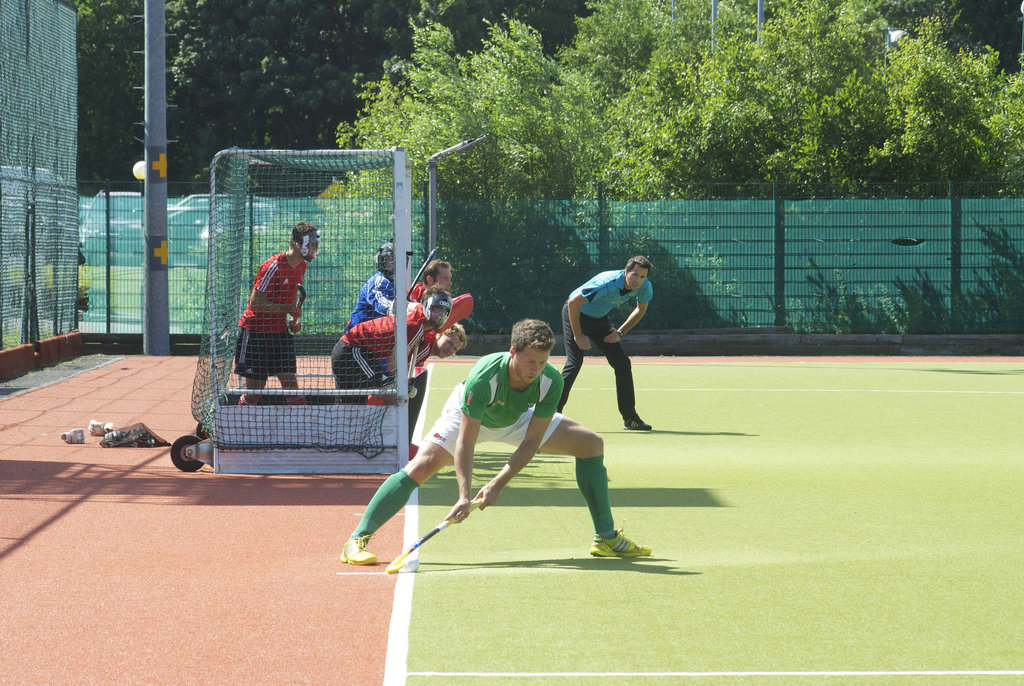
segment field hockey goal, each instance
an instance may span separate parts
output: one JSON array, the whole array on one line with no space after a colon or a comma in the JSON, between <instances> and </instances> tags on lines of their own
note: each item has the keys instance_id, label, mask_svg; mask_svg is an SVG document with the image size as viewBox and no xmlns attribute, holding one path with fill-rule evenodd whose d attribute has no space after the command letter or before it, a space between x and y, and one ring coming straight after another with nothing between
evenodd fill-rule
<instances>
[{"instance_id":1,"label":"field hockey goal","mask_svg":"<svg viewBox=\"0 0 1024 686\"><path fill-rule=\"evenodd\" d=\"M387 473L399 468L408 452L408 386L405 356L399 355L393 384L375 389L340 390L332 371L331 354L355 305L360 287L374 273L375 255L382 244L394 242L396 293L404 293L409 285L411 251L411 179L404 149L380 150L226 150L217 154L212 161L207 241L205 298L197 297L194 306L204 323L190 408L197 422L195 435L183 436L172 447L172 460L183 471L196 471L209 463L217 473ZM236 372L236 345L249 329L239 329L263 262L289 249L294 227L304 221L320 230L319 252L301 277L306 296L301 308L300 331L281 333L295 352L295 386L271 375L260 388ZM406 350L406 327L395 327L395 350Z\"/></svg>"}]
</instances>

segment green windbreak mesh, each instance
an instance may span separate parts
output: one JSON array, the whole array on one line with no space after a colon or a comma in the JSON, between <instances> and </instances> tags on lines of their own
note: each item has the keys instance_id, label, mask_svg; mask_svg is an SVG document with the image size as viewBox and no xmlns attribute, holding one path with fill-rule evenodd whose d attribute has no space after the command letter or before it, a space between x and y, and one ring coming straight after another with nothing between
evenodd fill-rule
<instances>
[{"instance_id":1,"label":"green windbreak mesh","mask_svg":"<svg viewBox=\"0 0 1024 686\"><path fill-rule=\"evenodd\" d=\"M0 3L0 348L9 348L75 330L78 268L76 155L77 151L77 110L76 17L74 6L51 0L28 0Z\"/></svg>"},{"instance_id":2,"label":"green windbreak mesh","mask_svg":"<svg viewBox=\"0 0 1024 686\"><path fill-rule=\"evenodd\" d=\"M437 210L438 257L453 263L455 293L472 293L476 304L467 331L505 333L519 317L538 317L557 325L562 304L570 292L598 272L621 268L632 254L647 255L655 264L650 276L656 293L641 330L784 326L806 333L1024 333L1024 207L1022 194L984 184L937 184L925 187L876 186L856 194L831 186L722 185L685 189L689 197L630 203L606 198L599 189L588 197L554 199L449 198L441 182ZM82 323L82 331L141 332L141 198L137 191L83 196L83 237L93 296ZM207 248L208 195L180 195L169 200L171 332L199 334L201 323L196 316L204 301ZM253 225L266 225L264 217L287 209L291 199L253 193L250 200ZM426 254L427 205L421 198L412 204L414 255ZM346 308L353 303L360 283L371 271L354 278L337 293ZM356 259L371 269L372 251ZM109 287L104 281L103 265L112 264Z\"/></svg>"},{"instance_id":3,"label":"green windbreak mesh","mask_svg":"<svg viewBox=\"0 0 1024 686\"><path fill-rule=\"evenodd\" d=\"M469 331L506 332L519 317L532 316L558 324L562 304L571 291L599 272L623 268L630 255L646 255L655 265L650 274L655 296L641 325L646 330L787 326L806 333L989 333L1024 332L1024 199L999 196L995 189L978 183L942 187L943 195L898 198L899 188L872 188L877 197L839 197L820 186L814 192L770 185L701 189L706 197L621 203L603 198L541 201L441 200L438 209L440 255L455 265L455 290L472 292L476 303Z\"/></svg>"}]
</instances>

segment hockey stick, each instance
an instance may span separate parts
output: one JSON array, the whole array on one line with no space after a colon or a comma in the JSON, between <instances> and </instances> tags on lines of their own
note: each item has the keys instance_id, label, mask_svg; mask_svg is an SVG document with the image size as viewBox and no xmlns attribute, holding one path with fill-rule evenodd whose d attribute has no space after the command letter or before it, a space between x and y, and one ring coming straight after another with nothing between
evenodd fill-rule
<instances>
[{"instance_id":1,"label":"hockey stick","mask_svg":"<svg viewBox=\"0 0 1024 686\"><path fill-rule=\"evenodd\" d=\"M296 307L300 310L300 312L306 298L306 291L303 285L299 284L297 288ZM300 329L300 326L297 320L294 320L288 324L290 330L297 333Z\"/></svg>"},{"instance_id":2,"label":"hockey stick","mask_svg":"<svg viewBox=\"0 0 1024 686\"><path fill-rule=\"evenodd\" d=\"M442 522L409 547L403 554L398 557L388 565L385 571L389 574L396 573L405 567L408 562L408 557L428 540L448 527L452 520L447 520ZM481 500L475 500L470 503L470 513L480 507Z\"/></svg>"},{"instance_id":3,"label":"hockey stick","mask_svg":"<svg viewBox=\"0 0 1024 686\"><path fill-rule=\"evenodd\" d=\"M416 275L412 281L409 289L407 293L407 301L410 299L412 291L423 274L429 263L436 257L437 248L432 249Z\"/></svg>"}]
</instances>

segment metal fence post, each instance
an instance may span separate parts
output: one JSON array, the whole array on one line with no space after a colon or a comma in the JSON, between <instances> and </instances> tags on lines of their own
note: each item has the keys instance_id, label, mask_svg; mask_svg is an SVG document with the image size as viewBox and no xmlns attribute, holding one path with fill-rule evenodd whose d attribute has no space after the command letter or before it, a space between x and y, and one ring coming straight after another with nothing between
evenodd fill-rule
<instances>
[{"instance_id":1,"label":"metal fence post","mask_svg":"<svg viewBox=\"0 0 1024 686\"><path fill-rule=\"evenodd\" d=\"M785 260L786 256L785 245L785 211L784 200L779 193L779 183L772 183L772 193L774 204L774 294L775 326L785 326L787 317L785 299Z\"/></svg>"},{"instance_id":2,"label":"metal fence post","mask_svg":"<svg viewBox=\"0 0 1024 686\"><path fill-rule=\"evenodd\" d=\"M599 264L604 265L610 264L610 247L609 249L610 229L607 214L607 202L604 193L604 186L603 182L598 182L597 187L598 223L598 254Z\"/></svg>"},{"instance_id":3,"label":"metal fence post","mask_svg":"<svg viewBox=\"0 0 1024 686\"><path fill-rule=\"evenodd\" d=\"M105 204L104 209L105 241L106 250L105 265L106 309L106 334L111 333L112 311L112 297L111 293L112 281L111 273L112 269L111 261L112 247L111 224L111 212L110 181L108 180L103 183L106 190L103 191Z\"/></svg>"},{"instance_id":4,"label":"metal fence post","mask_svg":"<svg viewBox=\"0 0 1024 686\"><path fill-rule=\"evenodd\" d=\"M955 182L950 181L948 187L948 194L950 206L950 268L951 320L952 333L962 333L962 222L961 200L958 195Z\"/></svg>"}]
</instances>

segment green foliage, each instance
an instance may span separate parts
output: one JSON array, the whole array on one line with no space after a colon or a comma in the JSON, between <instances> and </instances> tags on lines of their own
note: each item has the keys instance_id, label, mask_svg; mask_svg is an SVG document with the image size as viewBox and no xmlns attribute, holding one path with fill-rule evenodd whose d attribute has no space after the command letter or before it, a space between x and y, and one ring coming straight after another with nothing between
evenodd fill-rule
<instances>
[{"instance_id":1,"label":"green foliage","mask_svg":"<svg viewBox=\"0 0 1024 686\"><path fill-rule=\"evenodd\" d=\"M77 5L79 80L78 114L79 120L78 175L79 181L97 181L130 178L132 164L143 158L143 148L137 139L144 134L137 122L143 121L143 101L135 87L143 84L143 56L139 53L144 43L143 23L136 17L142 13L141 0L79 0Z\"/></svg>"},{"instance_id":2,"label":"green foliage","mask_svg":"<svg viewBox=\"0 0 1024 686\"><path fill-rule=\"evenodd\" d=\"M866 290L851 285L842 270L833 270L833 279L828 279L820 269L805 278L813 290L810 300L790 305L786 309L796 313L793 325L795 331L810 333L853 334L906 333L905 314L884 285L880 284L877 288Z\"/></svg>"},{"instance_id":3,"label":"green foliage","mask_svg":"<svg viewBox=\"0 0 1024 686\"><path fill-rule=\"evenodd\" d=\"M446 188L446 194L458 196L475 195L510 198L546 197L574 179L573 154L564 148L567 116L558 85L558 72L555 62L543 52L539 33L514 19L506 28L492 24L489 37L480 53L457 55L451 31L437 24L415 30L412 60L415 67L403 82L380 81L367 94L367 108L355 128L353 144L363 147L400 145L408 149L416 176L422 180L429 156L462 140L488 133L488 139L478 146L486 155L469 154L452 156L444 161L447 178L459 178L459 186Z\"/></svg>"},{"instance_id":4,"label":"green foliage","mask_svg":"<svg viewBox=\"0 0 1024 686\"><path fill-rule=\"evenodd\" d=\"M877 163L895 178L909 182L949 179L991 180L1003 166L995 156L995 140L992 131L987 125L995 110L997 88L1000 84L994 55L990 53L978 57L962 51L952 55L941 42L937 24L926 20L917 39L903 42L889 54L882 81L889 98L887 109L889 135L877 154Z\"/></svg>"},{"instance_id":5,"label":"green foliage","mask_svg":"<svg viewBox=\"0 0 1024 686\"><path fill-rule=\"evenodd\" d=\"M180 173L201 175L217 151L231 147L323 148L332 146L336 117L353 117L358 104L352 86L369 73L379 73L383 55L401 49L402 33L389 30L393 26L401 26L402 7L389 3L310 4L304 0L254 0L245 4L204 2L200 0L173 0L168 3L168 30L179 38L171 62L176 106L168 120L169 136L180 140L174 153ZM352 29L362 29L359 40L344 39Z\"/></svg>"}]
</instances>

